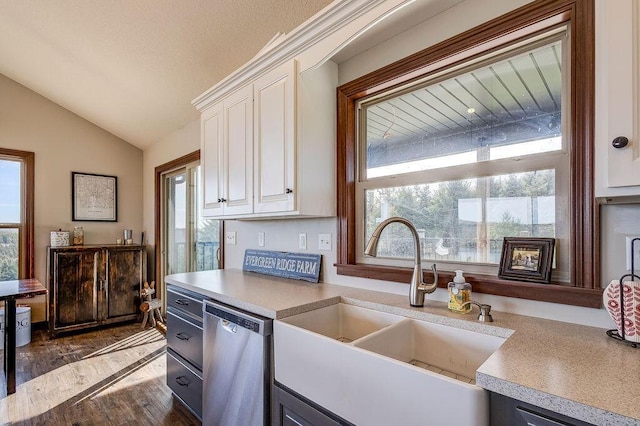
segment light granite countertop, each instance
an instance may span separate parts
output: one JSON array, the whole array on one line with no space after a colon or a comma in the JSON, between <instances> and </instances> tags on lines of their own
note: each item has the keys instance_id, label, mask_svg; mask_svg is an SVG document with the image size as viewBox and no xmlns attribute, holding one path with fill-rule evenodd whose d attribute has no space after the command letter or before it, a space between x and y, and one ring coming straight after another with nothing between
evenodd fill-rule
<instances>
[{"instance_id":1,"label":"light granite countertop","mask_svg":"<svg viewBox=\"0 0 640 426\"><path fill-rule=\"evenodd\" d=\"M166 277L166 282L198 293L227 304L268 318L279 319L340 302L507 338L506 342L477 370L476 383L485 389L597 425L640 425L640 350L623 344L607 337L604 329L500 312L492 311L494 322L489 324L476 321L475 308L472 315L458 314L447 310L446 303L426 300L424 308L410 308L407 296L366 290L324 283L316 284L272 277L231 269L223 270L177 274Z\"/></svg>"}]
</instances>

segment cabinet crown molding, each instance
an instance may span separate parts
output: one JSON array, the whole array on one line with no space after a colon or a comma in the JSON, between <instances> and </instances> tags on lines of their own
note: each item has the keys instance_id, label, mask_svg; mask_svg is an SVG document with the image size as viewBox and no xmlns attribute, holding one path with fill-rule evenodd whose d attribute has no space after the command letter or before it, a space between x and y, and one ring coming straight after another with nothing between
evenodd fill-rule
<instances>
[{"instance_id":1,"label":"cabinet crown molding","mask_svg":"<svg viewBox=\"0 0 640 426\"><path fill-rule=\"evenodd\" d=\"M277 33L258 54L241 67L193 100L192 104L201 112L241 87L269 71L274 67L287 60L294 58L325 38L332 35L380 5L386 3L380 19L392 11L415 0L336 0L285 36ZM345 45L367 29L363 29L340 44Z\"/></svg>"}]
</instances>

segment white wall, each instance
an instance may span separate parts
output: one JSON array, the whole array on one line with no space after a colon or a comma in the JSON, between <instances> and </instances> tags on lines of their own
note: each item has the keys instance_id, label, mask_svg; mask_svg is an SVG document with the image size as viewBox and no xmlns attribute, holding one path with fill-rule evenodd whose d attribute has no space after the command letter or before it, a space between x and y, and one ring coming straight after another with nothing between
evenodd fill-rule
<instances>
[{"instance_id":1,"label":"white wall","mask_svg":"<svg viewBox=\"0 0 640 426\"><path fill-rule=\"evenodd\" d=\"M85 234L85 244L115 243L116 238L122 237L122 230L126 228L135 230L134 239L138 241L142 227L142 151L135 147L8 78L0 74L0 147L35 152L35 225L35 278L46 284L46 247L50 242L50 231L59 229L72 230L74 226L83 226ZM118 222L73 222L71 208L71 171L118 176ZM44 296L33 303L32 322L45 321Z\"/></svg>"}]
</instances>

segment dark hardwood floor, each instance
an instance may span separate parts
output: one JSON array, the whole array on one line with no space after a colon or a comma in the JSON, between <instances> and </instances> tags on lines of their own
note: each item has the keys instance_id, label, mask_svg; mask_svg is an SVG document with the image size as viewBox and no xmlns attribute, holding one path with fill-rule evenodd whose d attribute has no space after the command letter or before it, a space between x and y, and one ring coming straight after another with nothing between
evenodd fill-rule
<instances>
[{"instance_id":1,"label":"dark hardwood floor","mask_svg":"<svg viewBox=\"0 0 640 426\"><path fill-rule=\"evenodd\" d=\"M165 382L166 362L166 341L162 333L150 327L143 331L139 322L56 338L50 341L45 330L33 330L31 343L17 349L16 394L6 395L4 371L0 367L0 424L5 425L168 425L200 425L199 421L178 402L174 401L171 393Z\"/></svg>"}]
</instances>

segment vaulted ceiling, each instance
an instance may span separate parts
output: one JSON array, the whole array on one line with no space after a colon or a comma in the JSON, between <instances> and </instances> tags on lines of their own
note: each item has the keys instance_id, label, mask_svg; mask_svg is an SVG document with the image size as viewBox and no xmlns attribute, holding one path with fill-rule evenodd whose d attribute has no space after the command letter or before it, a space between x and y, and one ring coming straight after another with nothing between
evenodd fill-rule
<instances>
[{"instance_id":1,"label":"vaulted ceiling","mask_svg":"<svg viewBox=\"0 0 640 426\"><path fill-rule=\"evenodd\" d=\"M132 144L144 149L173 131L182 127L199 116L190 101L248 61L278 32L287 33L329 4L330 0L98 0L2 0L0 4L0 73L12 79Z\"/></svg>"}]
</instances>

